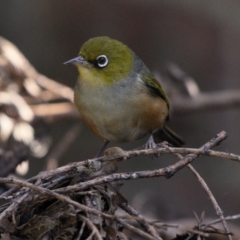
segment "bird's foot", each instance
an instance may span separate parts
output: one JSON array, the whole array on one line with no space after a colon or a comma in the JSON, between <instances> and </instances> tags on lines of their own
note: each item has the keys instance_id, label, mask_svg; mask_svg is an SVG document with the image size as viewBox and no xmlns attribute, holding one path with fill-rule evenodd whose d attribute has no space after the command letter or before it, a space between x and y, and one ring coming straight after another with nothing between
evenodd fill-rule
<instances>
[{"instance_id":1,"label":"bird's foot","mask_svg":"<svg viewBox=\"0 0 240 240\"><path fill-rule=\"evenodd\" d=\"M171 147L172 145L166 141L164 141L160 143L156 144L152 135L151 135L146 143L146 144L143 145L142 149L149 149L164 148ZM153 154L154 157L158 157L162 154Z\"/></svg>"},{"instance_id":2,"label":"bird's foot","mask_svg":"<svg viewBox=\"0 0 240 240\"><path fill-rule=\"evenodd\" d=\"M170 143L166 141L163 141L158 144L157 145L159 148L163 148L172 147L174 146Z\"/></svg>"},{"instance_id":3,"label":"bird's foot","mask_svg":"<svg viewBox=\"0 0 240 240\"><path fill-rule=\"evenodd\" d=\"M149 138L146 143L145 145L144 143L143 149L156 149L158 146L155 142L152 135L151 134ZM150 157L152 158L155 157L159 157L159 154L154 154Z\"/></svg>"},{"instance_id":4,"label":"bird's foot","mask_svg":"<svg viewBox=\"0 0 240 240\"><path fill-rule=\"evenodd\" d=\"M157 148L157 144L155 142L153 138L153 135L150 135L150 136L145 145L144 144L144 149L152 149Z\"/></svg>"}]
</instances>

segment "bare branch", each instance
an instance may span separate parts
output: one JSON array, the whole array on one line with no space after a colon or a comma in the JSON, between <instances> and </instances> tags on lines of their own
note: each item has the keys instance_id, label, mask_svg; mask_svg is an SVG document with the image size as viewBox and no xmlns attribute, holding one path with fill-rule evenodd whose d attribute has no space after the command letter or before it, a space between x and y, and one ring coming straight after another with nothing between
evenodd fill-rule
<instances>
[{"instance_id":1,"label":"bare branch","mask_svg":"<svg viewBox=\"0 0 240 240\"><path fill-rule=\"evenodd\" d=\"M80 119L80 115L77 111L75 107L72 103L68 103L64 102L66 103L50 103L44 104L32 105L30 106L34 114L36 119L40 118L43 119L48 122L55 122L60 120L73 119Z\"/></svg>"},{"instance_id":2,"label":"bare branch","mask_svg":"<svg viewBox=\"0 0 240 240\"><path fill-rule=\"evenodd\" d=\"M238 214L236 215L228 216L224 218L224 220L229 221L229 220L233 220L240 219L240 214ZM216 220L210 222L210 223L204 225L207 227L218 223L222 221L222 219L218 219Z\"/></svg>"},{"instance_id":3,"label":"bare branch","mask_svg":"<svg viewBox=\"0 0 240 240\"><path fill-rule=\"evenodd\" d=\"M151 234L151 236L155 237L156 239L160 240L162 239L156 231L153 226L146 221L144 217L128 204L125 203L121 203L120 206L121 208L132 216L133 216L137 217L136 221L138 222L143 229L145 229L145 231Z\"/></svg>"},{"instance_id":4,"label":"bare branch","mask_svg":"<svg viewBox=\"0 0 240 240\"><path fill-rule=\"evenodd\" d=\"M204 111L215 110L219 110L240 107L240 89L231 89L227 90L217 91L206 93L201 92L198 86L196 81L182 70L175 64L172 63L167 65L167 72L170 80L164 79L166 83L167 90L168 90L171 102L172 109L174 113L180 114Z\"/></svg>"},{"instance_id":5,"label":"bare branch","mask_svg":"<svg viewBox=\"0 0 240 240\"><path fill-rule=\"evenodd\" d=\"M94 235L96 236L98 240L102 240L103 239L101 235L95 225L87 218L81 215L79 215L79 217L82 221L83 219L84 224L85 222L87 226L91 229L92 229L92 232L86 240L91 240Z\"/></svg>"},{"instance_id":6,"label":"bare branch","mask_svg":"<svg viewBox=\"0 0 240 240\"><path fill-rule=\"evenodd\" d=\"M162 238L157 238L154 236L152 236L147 233L146 233L140 229L133 226L134 225L128 224L125 220L119 219L117 219L118 222L122 224L125 228L131 231L144 238L144 239L153 240L160 239Z\"/></svg>"},{"instance_id":7,"label":"bare branch","mask_svg":"<svg viewBox=\"0 0 240 240\"><path fill-rule=\"evenodd\" d=\"M228 239L231 240L232 240L232 236L228 233L230 232L225 219L223 213L223 212L220 207L216 199L209 188L204 180L200 175L194 168L190 163L188 166L188 167L193 173L197 178L198 180L201 184L203 188L207 194L213 205L215 209L216 213L220 218L222 221L226 234L228 234Z\"/></svg>"},{"instance_id":8,"label":"bare branch","mask_svg":"<svg viewBox=\"0 0 240 240\"><path fill-rule=\"evenodd\" d=\"M61 201L65 202L74 206L78 209L83 211L92 213L96 215L101 215L107 218L113 219L113 216L97 211L94 209L89 208L84 205L72 200L68 197L57 193L45 188L26 182L18 180L11 178L0 178L0 183L6 183L13 184L17 185L21 187L26 187L39 193L44 195L48 195ZM0 217L0 221L2 220Z\"/></svg>"},{"instance_id":9,"label":"bare branch","mask_svg":"<svg viewBox=\"0 0 240 240\"><path fill-rule=\"evenodd\" d=\"M171 105L174 112L178 114L182 114L192 112L190 113L196 112L214 110L219 110L233 108L238 108L240 105L240 90L237 90L233 89L231 90L227 90L217 91L209 93L200 93L196 96L194 98L186 97L181 97L177 96L175 99L171 99Z\"/></svg>"}]
</instances>

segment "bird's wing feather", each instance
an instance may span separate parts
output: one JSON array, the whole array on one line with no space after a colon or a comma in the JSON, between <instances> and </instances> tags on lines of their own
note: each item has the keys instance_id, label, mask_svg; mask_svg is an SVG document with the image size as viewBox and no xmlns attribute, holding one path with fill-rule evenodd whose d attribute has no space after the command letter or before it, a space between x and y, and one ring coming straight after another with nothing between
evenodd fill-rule
<instances>
[{"instance_id":1,"label":"bird's wing feather","mask_svg":"<svg viewBox=\"0 0 240 240\"><path fill-rule=\"evenodd\" d=\"M162 87L156 78L150 73L142 77L144 83L148 88L150 92L153 96L162 97L160 98L164 99L167 103L169 109L169 101Z\"/></svg>"}]
</instances>

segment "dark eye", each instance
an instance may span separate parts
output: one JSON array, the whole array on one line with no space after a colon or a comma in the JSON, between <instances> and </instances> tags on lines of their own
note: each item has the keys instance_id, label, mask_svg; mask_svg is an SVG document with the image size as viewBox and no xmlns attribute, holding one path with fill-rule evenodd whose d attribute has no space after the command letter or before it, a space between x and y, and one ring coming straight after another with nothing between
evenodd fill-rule
<instances>
[{"instance_id":1,"label":"dark eye","mask_svg":"<svg viewBox=\"0 0 240 240\"><path fill-rule=\"evenodd\" d=\"M97 62L97 65L101 68L102 68L106 66L107 66L108 62L108 58L104 55L101 55L96 58Z\"/></svg>"}]
</instances>

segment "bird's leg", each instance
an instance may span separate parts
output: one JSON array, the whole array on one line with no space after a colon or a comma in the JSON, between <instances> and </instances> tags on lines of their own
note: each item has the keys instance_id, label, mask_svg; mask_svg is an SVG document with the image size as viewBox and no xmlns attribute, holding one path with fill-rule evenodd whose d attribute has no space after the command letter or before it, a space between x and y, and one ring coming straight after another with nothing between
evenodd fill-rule
<instances>
[{"instance_id":1,"label":"bird's leg","mask_svg":"<svg viewBox=\"0 0 240 240\"><path fill-rule=\"evenodd\" d=\"M144 146L145 149L157 148L157 145L154 140L153 135L152 133Z\"/></svg>"},{"instance_id":2,"label":"bird's leg","mask_svg":"<svg viewBox=\"0 0 240 240\"><path fill-rule=\"evenodd\" d=\"M97 153L95 157L96 158L98 158L100 156L107 146L109 142L108 140L105 140L103 144Z\"/></svg>"}]
</instances>

